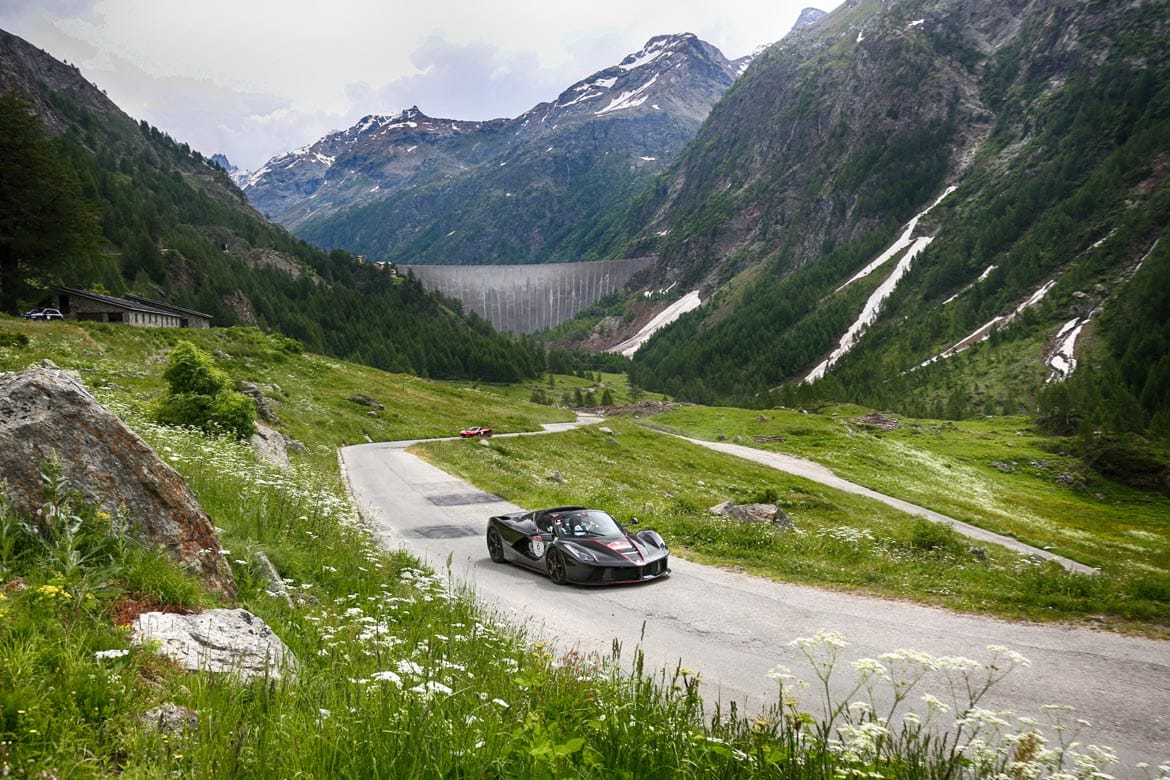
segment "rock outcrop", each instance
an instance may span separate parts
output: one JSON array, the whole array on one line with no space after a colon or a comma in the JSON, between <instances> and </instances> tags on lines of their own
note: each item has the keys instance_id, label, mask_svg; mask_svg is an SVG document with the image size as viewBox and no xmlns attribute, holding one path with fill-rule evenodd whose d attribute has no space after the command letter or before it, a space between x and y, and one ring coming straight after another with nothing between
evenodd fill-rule
<instances>
[{"instance_id":1,"label":"rock outcrop","mask_svg":"<svg viewBox=\"0 0 1170 780\"><path fill-rule=\"evenodd\" d=\"M132 640L135 644L156 646L160 652L189 670L238 675L243 681L258 677L276 680L294 669L295 660L290 650L265 622L244 609L215 609L192 615L182 615L160 612L141 613L132 625Z\"/></svg>"},{"instance_id":2,"label":"rock outcrop","mask_svg":"<svg viewBox=\"0 0 1170 780\"><path fill-rule=\"evenodd\" d=\"M54 367L40 367L17 373L0 374L0 474L18 511L31 515L39 509L43 501L41 469L55 458L67 483L89 501L112 513L123 511L137 537L162 547L178 565L198 576L206 588L228 599L235 597L236 586L214 526L181 476L155 453L150 446L93 397L77 378Z\"/></svg>"},{"instance_id":3,"label":"rock outcrop","mask_svg":"<svg viewBox=\"0 0 1170 780\"><path fill-rule=\"evenodd\" d=\"M744 523L771 524L778 528L786 530L793 527L793 521L784 511L774 504L756 503L739 505L731 501L725 501L708 509L710 514Z\"/></svg>"},{"instance_id":4,"label":"rock outcrop","mask_svg":"<svg viewBox=\"0 0 1170 780\"><path fill-rule=\"evenodd\" d=\"M291 464L289 460L287 443L281 433L257 421L255 425L255 431L251 437L250 442L253 450L260 459L278 466L283 470L291 469Z\"/></svg>"}]
</instances>

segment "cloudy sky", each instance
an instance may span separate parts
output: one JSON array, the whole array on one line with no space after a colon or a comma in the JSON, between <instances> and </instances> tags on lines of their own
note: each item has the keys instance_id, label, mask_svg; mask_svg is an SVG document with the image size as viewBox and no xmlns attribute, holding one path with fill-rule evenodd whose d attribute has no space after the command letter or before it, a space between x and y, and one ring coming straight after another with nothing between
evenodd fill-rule
<instances>
[{"instance_id":1,"label":"cloudy sky","mask_svg":"<svg viewBox=\"0 0 1170 780\"><path fill-rule=\"evenodd\" d=\"M692 31L733 59L784 36L806 5L831 10L842 0L591 0L587 4L548 0L312 0L3 0L0 4L0 27L76 66L134 119L143 119L207 155L222 152L240 168L254 169L275 155L312 142L371 113L394 114L415 104L430 116L469 120L516 116L540 102L554 99L564 88L640 49L654 35Z\"/></svg>"}]
</instances>

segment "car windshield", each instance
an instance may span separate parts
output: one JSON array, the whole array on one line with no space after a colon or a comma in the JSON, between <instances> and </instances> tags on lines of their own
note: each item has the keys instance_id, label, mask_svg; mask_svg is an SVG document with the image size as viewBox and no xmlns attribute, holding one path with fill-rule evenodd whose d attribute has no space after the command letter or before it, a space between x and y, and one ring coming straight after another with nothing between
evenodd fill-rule
<instances>
[{"instance_id":1,"label":"car windshield","mask_svg":"<svg viewBox=\"0 0 1170 780\"><path fill-rule=\"evenodd\" d=\"M560 535L574 537L603 537L621 534L622 530L617 521L604 511L598 510L584 510L571 513L557 518L556 523Z\"/></svg>"}]
</instances>

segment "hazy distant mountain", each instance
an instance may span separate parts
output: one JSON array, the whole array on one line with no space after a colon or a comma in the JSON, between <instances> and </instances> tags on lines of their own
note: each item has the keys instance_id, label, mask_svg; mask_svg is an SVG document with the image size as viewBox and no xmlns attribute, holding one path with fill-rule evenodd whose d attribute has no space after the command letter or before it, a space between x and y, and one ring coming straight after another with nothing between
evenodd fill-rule
<instances>
[{"instance_id":1,"label":"hazy distant mountain","mask_svg":"<svg viewBox=\"0 0 1170 780\"><path fill-rule=\"evenodd\" d=\"M641 189L693 136L715 102L735 80L751 58L729 61L714 47L689 34L656 37L617 64L573 84L552 101L538 105L519 117L481 122L431 118L414 108L395 116L368 116L352 128L330 134L312 145L278 157L240 181L251 202L270 217L321 246L345 248L380 259L414 263L515 263L579 259L589 253L588 234L597 217L614 209Z\"/></svg>"},{"instance_id":2,"label":"hazy distant mountain","mask_svg":"<svg viewBox=\"0 0 1170 780\"><path fill-rule=\"evenodd\" d=\"M212 154L211 161L218 165L235 180L235 176L239 173L239 169L224 155L220 153Z\"/></svg>"},{"instance_id":3,"label":"hazy distant mountain","mask_svg":"<svg viewBox=\"0 0 1170 780\"><path fill-rule=\"evenodd\" d=\"M256 171L239 173L236 180L254 205L274 220L294 228L313 215L384 198L390 192L446 177L479 164L490 154L504 122L466 122L428 117L414 106L398 115L369 115L347 130L333 132L311 145L275 157Z\"/></svg>"}]
</instances>

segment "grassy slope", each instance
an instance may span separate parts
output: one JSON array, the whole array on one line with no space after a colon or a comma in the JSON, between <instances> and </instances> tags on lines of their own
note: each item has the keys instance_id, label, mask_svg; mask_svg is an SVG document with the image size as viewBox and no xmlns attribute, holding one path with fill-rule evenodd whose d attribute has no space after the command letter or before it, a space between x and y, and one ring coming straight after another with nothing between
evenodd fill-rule
<instances>
[{"instance_id":1,"label":"grassy slope","mask_svg":"<svg viewBox=\"0 0 1170 780\"><path fill-rule=\"evenodd\" d=\"M330 469L336 469L336 447L368 440L391 440L455 435L465 425L489 424L499 431L539 430L541 423L574 419L571 412L521 401L512 389L466 383L435 382L382 371L318 355L289 353L255 329L239 328L182 331L131 328L118 325L28 322L0 317L0 334L22 334L30 338L28 348L0 348L0 370L17 370L46 357L63 367L79 370L88 385L126 390L144 403L156 397L166 389L161 377L169 349L179 340L188 340L217 357L217 364L235 380L256 382L278 418L277 429L307 445L314 462ZM348 399L359 393L383 405L381 411Z\"/></svg>"},{"instance_id":2,"label":"grassy slope","mask_svg":"<svg viewBox=\"0 0 1170 780\"><path fill-rule=\"evenodd\" d=\"M683 555L782 579L923 601L958 609L1037 619L1093 619L1125 629L1165 633L1170 625L1170 500L1090 479L1075 462L1046 451L1021 418L1003 418L957 424L907 420L896 432L877 432L852 421L866 410L831 407L818 414L682 406L652 423L704 438L753 443L757 436L780 436L783 440L757 444L820 461L852 481L1101 567L1105 575L1092 581L1028 564L1004 550L992 549L986 562L975 560L964 541L949 535L936 540L922 524L880 505L613 420L611 436L595 429L566 434L554 448L547 441L495 440L490 448L460 446L460 441L427 445L420 451L439 464L523 506L585 501L654 523ZM214 354L235 379L257 382L274 410L283 433L306 444L306 459L321 473L336 475L336 446L364 441L449 436L466 424L489 424L499 431L536 430L542 422L571 419L570 412L526 401L536 389L555 395L610 386L620 402L628 400L621 377L603 375L601 383L571 376L510 387L429 382L323 358L280 351L278 342L249 329L176 332L103 325L44 324L2 319L0 332L27 335L28 348L0 350L0 368L13 370L45 357L81 370L88 384L130 394L142 408L163 389L161 374L167 351L177 338L189 338ZM794 518L801 533L787 535L715 522L704 510L723 500L773 499ZM348 399L358 392L384 405L376 411Z\"/></svg>"},{"instance_id":3,"label":"grassy slope","mask_svg":"<svg viewBox=\"0 0 1170 780\"><path fill-rule=\"evenodd\" d=\"M816 460L848 479L963 520L1114 572L1129 569L1170 573L1170 499L1120 486L1086 471L1080 461L1052 453L1049 439L1036 434L1027 419L1014 417L977 419L958 422L907 419L894 431L883 431L856 421L869 410L852 407L828 407L815 414L779 409L762 414L744 410L683 407L654 419L655 424L707 440L726 439ZM757 442L756 437L775 437L781 440Z\"/></svg>"},{"instance_id":4,"label":"grassy slope","mask_svg":"<svg viewBox=\"0 0 1170 780\"><path fill-rule=\"evenodd\" d=\"M299 658L296 678L243 685L215 676L187 674L145 649L132 646L119 624L142 608L211 606L190 580L138 548L123 546L110 565L76 565L106 548L88 548L101 518L89 518L80 537L63 536L15 558L0 544L0 667L15 672L0 683L0 775L73 777L363 777L644 776L648 764L662 777L823 777L854 770L887 777L928 776L901 770L953 761L912 736L887 742L872 759L837 750L813 735L796 699L771 717L727 716L706 723L693 674L681 669L655 686L619 658L556 657L491 619L405 556L376 551L358 527L337 479L336 445L371 438L445 435L470 420L521 431L569 414L522 401L532 388L472 387L426 382L280 349L285 341L243 329L197 333L110 326L30 323L0 316L0 371L18 370L45 358L80 373L86 383L182 473L216 523L240 591L238 604L263 617ZM927 534L882 506L831 491L661 435L629 420L557 436L491 440L489 448L458 441L425 445L425 451L522 504L585 499L654 521L690 556L822 586L856 588L975 610L1075 618L1117 595L1115 577L1099 579L1109 587L1029 566L992 549L987 565L974 567L961 542ZM213 352L236 379L258 382L274 405L283 431L307 445L289 473L256 461L248 446L151 424L145 414L160 391L167 349L182 336ZM750 500L763 494L783 505L804 533L779 535L758 527L728 526L707 517L702 508L724 498ZM1157 633L1166 629L1165 611L1148 594L1105 616L1112 624ZM201 719L193 732L158 732L142 726L141 712L166 701L186 707ZM261 551L274 562L296 606L272 598L253 555ZM837 652L838 638L806 639L776 652ZM358 390L386 406L376 413L347 399ZM0 505L0 541L12 541L14 527ZM1002 657L968 673L1003 676ZM594 386L592 380L556 377L557 389ZM1015 742L996 741L998 761L1008 761ZM1038 595L1023 603L1006 586ZM602 377L626 401L618 377ZM739 412L708 410L714 420ZM974 702L955 702L956 715Z\"/></svg>"}]
</instances>

